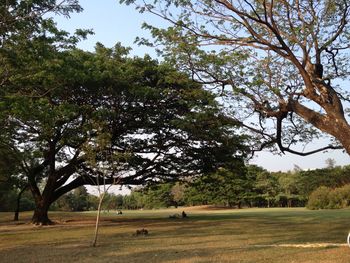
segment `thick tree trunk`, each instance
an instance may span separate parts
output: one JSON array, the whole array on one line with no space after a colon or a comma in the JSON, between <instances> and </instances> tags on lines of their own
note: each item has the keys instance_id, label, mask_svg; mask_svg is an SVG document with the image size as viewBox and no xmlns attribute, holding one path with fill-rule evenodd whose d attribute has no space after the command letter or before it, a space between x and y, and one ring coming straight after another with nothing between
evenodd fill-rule
<instances>
[{"instance_id":1,"label":"thick tree trunk","mask_svg":"<svg viewBox=\"0 0 350 263\"><path fill-rule=\"evenodd\" d=\"M347 153L350 155L350 136L349 138L350 130L350 126L346 124L348 123L342 123L344 124L340 126L339 133L337 134L340 134L336 137L342 145Z\"/></svg>"},{"instance_id":2,"label":"thick tree trunk","mask_svg":"<svg viewBox=\"0 0 350 263\"><path fill-rule=\"evenodd\" d=\"M349 135L350 131L350 126L343 114L342 108L337 111L335 108L334 111L329 114L322 114L314 111L299 103L294 101L291 104L293 111L305 120L305 121L310 123L320 130L336 138L344 148L344 149L350 156L350 139ZM323 107L331 111L332 107L326 106Z\"/></svg>"},{"instance_id":3,"label":"thick tree trunk","mask_svg":"<svg viewBox=\"0 0 350 263\"><path fill-rule=\"evenodd\" d=\"M36 209L35 207L34 213L32 219L32 224L39 225L50 225L54 223L49 219L48 215L48 211L49 205L36 204Z\"/></svg>"}]
</instances>

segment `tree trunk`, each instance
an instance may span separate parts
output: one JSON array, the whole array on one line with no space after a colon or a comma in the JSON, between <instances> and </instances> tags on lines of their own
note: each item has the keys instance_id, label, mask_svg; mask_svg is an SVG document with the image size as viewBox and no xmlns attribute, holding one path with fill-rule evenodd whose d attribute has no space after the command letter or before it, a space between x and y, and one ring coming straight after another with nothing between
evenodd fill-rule
<instances>
[{"instance_id":1,"label":"tree trunk","mask_svg":"<svg viewBox=\"0 0 350 263\"><path fill-rule=\"evenodd\" d=\"M50 225L54 223L49 219L48 215L48 211L49 205L36 204L36 208L35 208L33 217L32 218L32 224L39 225Z\"/></svg>"},{"instance_id":2,"label":"tree trunk","mask_svg":"<svg viewBox=\"0 0 350 263\"><path fill-rule=\"evenodd\" d=\"M95 247L97 243L97 239L99 227L100 214L102 206L102 202L103 202L104 195L102 196L100 196L98 207L96 220L95 227L95 231L93 240L92 245L92 247Z\"/></svg>"},{"instance_id":3,"label":"tree trunk","mask_svg":"<svg viewBox=\"0 0 350 263\"><path fill-rule=\"evenodd\" d=\"M16 207L16 210L14 214L14 221L19 221L19 211Z\"/></svg>"},{"instance_id":4,"label":"tree trunk","mask_svg":"<svg viewBox=\"0 0 350 263\"><path fill-rule=\"evenodd\" d=\"M340 109L336 109L337 107L326 105L321 105L323 108L328 110L329 114L322 114L314 111L299 103L294 101L291 104L293 111L301 117L307 122L310 123L320 130L336 138L344 148L346 152L350 155L350 139L349 135L350 131L350 126L345 117L343 111L339 98L337 98L338 103L336 103Z\"/></svg>"},{"instance_id":5,"label":"tree trunk","mask_svg":"<svg viewBox=\"0 0 350 263\"><path fill-rule=\"evenodd\" d=\"M28 185L27 185L18 193L17 197L16 206L14 217L14 221L18 221L19 219L20 203L21 197L24 191L27 189Z\"/></svg>"}]
</instances>

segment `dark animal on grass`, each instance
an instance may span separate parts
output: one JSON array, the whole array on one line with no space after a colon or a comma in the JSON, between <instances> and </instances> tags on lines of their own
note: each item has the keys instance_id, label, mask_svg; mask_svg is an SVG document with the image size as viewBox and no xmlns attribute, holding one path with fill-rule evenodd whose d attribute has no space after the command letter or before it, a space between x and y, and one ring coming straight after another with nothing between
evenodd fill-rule
<instances>
[{"instance_id":1,"label":"dark animal on grass","mask_svg":"<svg viewBox=\"0 0 350 263\"><path fill-rule=\"evenodd\" d=\"M148 234L148 230L144 228L136 230L136 233L132 235L135 236L147 236Z\"/></svg>"}]
</instances>

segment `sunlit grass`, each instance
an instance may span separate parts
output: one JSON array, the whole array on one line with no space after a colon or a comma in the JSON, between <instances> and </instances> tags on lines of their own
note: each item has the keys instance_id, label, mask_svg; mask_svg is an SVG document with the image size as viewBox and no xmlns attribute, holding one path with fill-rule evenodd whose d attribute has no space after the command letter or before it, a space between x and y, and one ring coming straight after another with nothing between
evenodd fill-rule
<instances>
[{"instance_id":1,"label":"sunlit grass","mask_svg":"<svg viewBox=\"0 0 350 263\"><path fill-rule=\"evenodd\" d=\"M12 214L6 213L0 213L0 262L159 262L341 262L350 262L350 248L344 246L323 248L269 247L269 245L319 243L331 243L344 244L350 227L350 210L335 210L311 211L300 208L294 209L268 209L216 210L200 208L184 208L190 218L180 219L169 219L169 214L180 213L183 209L172 209L133 211L123 211L123 215L118 215L113 211L104 213L97 248L90 247L93 234L94 212L72 213L51 212L50 218L59 223L53 226L45 227L37 227L26 223L30 220L31 213L21 213L21 221L17 224L11 222ZM136 229L145 228L150 232L148 236L133 236Z\"/></svg>"}]
</instances>

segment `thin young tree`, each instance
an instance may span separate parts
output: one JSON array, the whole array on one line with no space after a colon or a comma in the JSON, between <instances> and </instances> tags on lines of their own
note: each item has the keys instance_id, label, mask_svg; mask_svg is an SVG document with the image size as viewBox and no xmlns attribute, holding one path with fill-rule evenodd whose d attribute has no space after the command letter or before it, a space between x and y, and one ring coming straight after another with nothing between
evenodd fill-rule
<instances>
[{"instance_id":1,"label":"thin young tree","mask_svg":"<svg viewBox=\"0 0 350 263\"><path fill-rule=\"evenodd\" d=\"M96 217L94 234L92 244L93 248L97 245L97 241L99 229L101 211L104 199L109 190L113 185L117 185L121 182L121 178L120 169L123 165L128 157L128 153L125 152L121 153L115 150L111 142L111 136L107 133L103 133L103 124L98 124L94 130L99 134L96 138L94 138L87 143L84 148L87 155L88 161L91 167L97 175L95 178L89 178L96 181L91 184L96 186L98 194L98 204Z\"/></svg>"}]
</instances>

